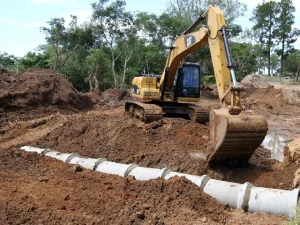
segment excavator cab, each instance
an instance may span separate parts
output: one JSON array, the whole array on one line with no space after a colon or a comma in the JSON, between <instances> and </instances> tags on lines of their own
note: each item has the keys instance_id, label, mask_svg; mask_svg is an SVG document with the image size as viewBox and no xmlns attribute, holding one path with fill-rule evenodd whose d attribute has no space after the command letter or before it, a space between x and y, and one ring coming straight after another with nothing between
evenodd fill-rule
<instances>
[{"instance_id":1,"label":"excavator cab","mask_svg":"<svg viewBox=\"0 0 300 225\"><path fill-rule=\"evenodd\" d=\"M174 81L175 91L175 99L177 102L178 98L178 97L185 98L199 98L200 96L201 77L200 68L198 64L190 63L185 63L177 70Z\"/></svg>"}]
</instances>

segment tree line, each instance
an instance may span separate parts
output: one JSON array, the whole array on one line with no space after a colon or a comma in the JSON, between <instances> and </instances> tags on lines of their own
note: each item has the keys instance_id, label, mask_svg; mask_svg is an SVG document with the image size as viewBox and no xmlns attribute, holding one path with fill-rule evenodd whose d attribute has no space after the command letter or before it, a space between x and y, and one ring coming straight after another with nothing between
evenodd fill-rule
<instances>
[{"instance_id":1,"label":"tree line","mask_svg":"<svg viewBox=\"0 0 300 225\"><path fill-rule=\"evenodd\" d=\"M132 78L143 72L148 73L161 74L165 64L166 58L173 41L185 30L211 5L218 5L224 12L227 24L230 29L230 45L238 79L242 79L245 75L257 72L263 73L266 67L269 74L296 73L300 63L300 51L293 48L293 44L299 35L299 31L292 28L295 9L291 0L282 0L278 3L270 2L259 4L255 8L251 19L254 23L253 29L246 30L236 23L237 18L243 15L248 7L237 0L170 0L169 5L160 15L143 12L134 12L126 11L126 0L100 0L91 5L92 9L92 15L89 21L79 24L76 16L71 16L71 21L67 24L64 18L54 18L48 21L48 27L42 27L40 31L45 34L46 44L39 46L35 51L29 52L23 57L19 58L9 54L0 52L0 65L11 72L18 73L31 68L49 68L57 70L66 76L78 90L84 91L93 90L104 90L110 88L120 88L130 85ZM188 56L187 61L200 63L204 76L214 74L208 47L204 47Z\"/></svg>"},{"instance_id":2,"label":"tree line","mask_svg":"<svg viewBox=\"0 0 300 225\"><path fill-rule=\"evenodd\" d=\"M296 28L291 28L294 23L295 15L294 17L295 9L292 0L282 0L279 2L272 1L257 5L253 12L253 15L251 19L255 24L253 28L257 33L256 39L260 46L261 51L259 61L260 63L259 70L262 65L261 61L263 57L267 57L267 63L268 75L270 75L272 67L276 67L277 57L279 57L280 65L280 70L279 75L283 76L284 62L291 53L293 54L299 55L299 51L296 51L293 47L293 43L296 43L297 38L300 34L300 30ZM276 64L271 66L271 63Z\"/></svg>"}]
</instances>

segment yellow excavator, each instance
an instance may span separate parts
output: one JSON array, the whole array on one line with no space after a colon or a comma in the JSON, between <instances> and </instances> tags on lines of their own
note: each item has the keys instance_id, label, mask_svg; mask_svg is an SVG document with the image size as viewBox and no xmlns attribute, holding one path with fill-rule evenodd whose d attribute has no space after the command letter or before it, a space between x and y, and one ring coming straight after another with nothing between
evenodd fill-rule
<instances>
[{"instance_id":1,"label":"yellow excavator","mask_svg":"<svg viewBox=\"0 0 300 225\"><path fill-rule=\"evenodd\" d=\"M210 140L212 144L213 150L208 159L210 164L217 164L225 162L235 162L248 161L257 147L261 144L267 133L268 125L265 117L260 115L254 115L253 112L247 111L242 108L240 94L243 88L238 85L236 79L227 36L227 29L223 12L217 7L209 6L209 9L179 37L175 40L168 56L164 70L162 75L148 74L134 78L132 82L132 96L143 101L128 101L125 105L125 110L131 114L147 123L161 119L164 114L177 114L184 115L195 122L204 123L209 122L210 126ZM209 111L198 104L193 104L190 102L199 102L200 98L201 77L200 68L198 64L184 62L185 58L188 54L206 45L209 45L219 97L221 105L221 109ZM207 25L202 27L196 31L192 32L204 19L207 19Z\"/></svg>"}]
</instances>

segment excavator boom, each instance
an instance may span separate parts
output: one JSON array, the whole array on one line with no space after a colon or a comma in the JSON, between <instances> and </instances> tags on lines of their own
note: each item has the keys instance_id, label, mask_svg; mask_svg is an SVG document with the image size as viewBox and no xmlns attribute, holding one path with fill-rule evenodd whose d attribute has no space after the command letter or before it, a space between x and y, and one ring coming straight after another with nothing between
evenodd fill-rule
<instances>
[{"instance_id":1,"label":"excavator boom","mask_svg":"<svg viewBox=\"0 0 300 225\"><path fill-rule=\"evenodd\" d=\"M221 104L221 109L217 110L211 110L210 115L210 135L213 151L210 155L209 160L209 164L234 163L247 162L254 152L257 147L263 142L268 130L268 126L266 118L260 115L254 115L253 112L243 110L240 100L240 93L244 88L237 86L230 50L227 37L227 33L224 15L222 11L219 8L210 6L207 15L207 24L209 31L208 41L212 58L213 65L218 91L219 97Z\"/></svg>"}]
</instances>

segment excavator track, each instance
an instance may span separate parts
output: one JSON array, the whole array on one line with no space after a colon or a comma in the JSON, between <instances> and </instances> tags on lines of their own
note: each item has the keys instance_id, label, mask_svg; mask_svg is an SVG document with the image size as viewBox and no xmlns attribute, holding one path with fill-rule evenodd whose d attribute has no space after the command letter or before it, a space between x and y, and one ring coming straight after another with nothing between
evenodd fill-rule
<instances>
[{"instance_id":1,"label":"excavator track","mask_svg":"<svg viewBox=\"0 0 300 225\"><path fill-rule=\"evenodd\" d=\"M211 139L214 149L208 160L210 165L217 164L234 164L243 162L247 162L253 154L257 147L261 144L265 137L267 133L268 129L268 125L265 117L260 115L248 115L244 113L240 115L229 115L226 111L221 109L222 110L212 110L210 115L210 119Z\"/></svg>"},{"instance_id":2,"label":"excavator track","mask_svg":"<svg viewBox=\"0 0 300 225\"><path fill-rule=\"evenodd\" d=\"M210 111L207 109L197 105L193 105L191 104L187 107L191 109L191 113L189 115L190 119L195 122L202 124L207 124L205 123L209 122Z\"/></svg>"},{"instance_id":3,"label":"excavator track","mask_svg":"<svg viewBox=\"0 0 300 225\"><path fill-rule=\"evenodd\" d=\"M139 102L132 102L128 101L130 102L126 102L125 107L125 111L129 113L135 117L146 123L151 123L151 122L159 120L163 118L163 112L161 107L154 104L145 103Z\"/></svg>"}]
</instances>

